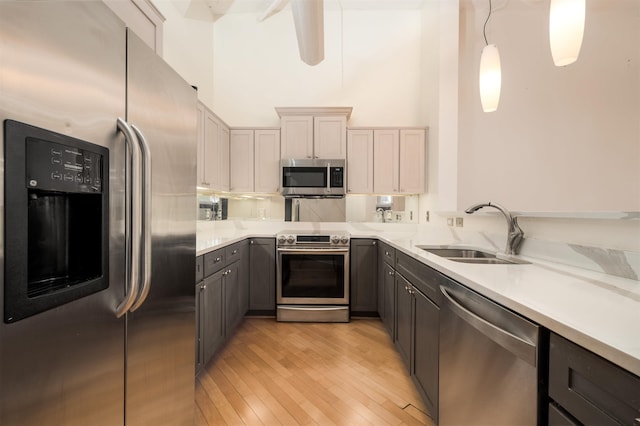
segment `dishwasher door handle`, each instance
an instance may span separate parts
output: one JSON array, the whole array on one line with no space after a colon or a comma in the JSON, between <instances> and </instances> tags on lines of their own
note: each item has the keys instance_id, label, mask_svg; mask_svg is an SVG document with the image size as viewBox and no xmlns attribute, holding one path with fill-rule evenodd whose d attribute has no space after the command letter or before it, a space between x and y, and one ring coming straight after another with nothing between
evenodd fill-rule
<instances>
[{"instance_id":1,"label":"dishwasher door handle","mask_svg":"<svg viewBox=\"0 0 640 426\"><path fill-rule=\"evenodd\" d=\"M487 337L527 363L535 367L537 363L537 345L527 341L489 322L467 309L457 302L447 289L441 286L440 288L452 312Z\"/></svg>"}]
</instances>

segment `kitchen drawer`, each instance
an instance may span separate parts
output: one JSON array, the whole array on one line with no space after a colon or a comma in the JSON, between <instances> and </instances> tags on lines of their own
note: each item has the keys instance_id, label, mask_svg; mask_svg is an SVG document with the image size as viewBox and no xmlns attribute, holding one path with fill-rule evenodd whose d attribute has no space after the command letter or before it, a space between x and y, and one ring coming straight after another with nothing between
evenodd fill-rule
<instances>
[{"instance_id":1,"label":"kitchen drawer","mask_svg":"<svg viewBox=\"0 0 640 426\"><path fill-rule=\"evenodd\" d=\"M579 426L580 424L578 423L567 414L562 408L558 407L553 404L549 404L548 409L548 426Z\"/></svg>"},{"instance_id":2,"label":"kitchen drawer","mask_svg":"<svg viewBox=\"0 0 640 426\"><path fill-rule=\"evenodd\" d=\"M383 261L395 268L396 258L396 250L389 245L379 240L379 250L378 261Z\"/></svg>"},{"instance_id":3,"label":"kitchen drawer","mask_svg":"<svg viewBox=\"0 0 640 426\"><path fill-rule=\"evenodd\" d=\"M213 274L221 269L226 266L225 253L225 248L222 248L211 252L204 255L204 276L205 278Z\"/></svg>"},{"instance_id":4,"label":"kitchen drawer","mask_svg":"<svg viewBox=\"0 0 640 426\"><path fill-rule=\"evenodd\" d=\"M440 276L438 272L424 264L399 251L396 254L396 270L433 302L439 306L441 294L439 288L439 280Z\"/></svg>"},{"instance_id":5,"label":"kitchen drawer","mask_svg":"<svg viewBox=\"0 0 640 426\"><path fill-rule=\"evenodd\" d=\"M225 260L227 265L231 264L245 256L248 245L248 240L244 240L233 244L225 248Z\"/></svg>"},{"instance_id":6,"label":"kitchen drawer","mask_svg":"<svg viewBox=\"0 0 640 426\"><path fill-rule=\"evenodd\" d=\"M550 337L549 382L549 396L581 423L597 425L636 425L640 423L640 378L568 340L552 333Z\"/></svg>"},{"instance_id":7,"label":"kitchen drawer","mask_svg":"<svg viewBox=\"0 0 640 426\"><path fill-rule=\"evenodd\" d=\"M197 256L196 259L195 278L195 282L198 283L204 279L204 261L203 256Z\"/></svg>"}]
</instances>

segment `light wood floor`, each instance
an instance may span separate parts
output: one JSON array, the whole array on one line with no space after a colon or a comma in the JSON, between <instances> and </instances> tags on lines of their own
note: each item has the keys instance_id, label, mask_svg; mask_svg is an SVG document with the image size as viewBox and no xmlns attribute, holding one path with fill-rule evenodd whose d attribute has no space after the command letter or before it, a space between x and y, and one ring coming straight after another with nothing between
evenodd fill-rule
<instances>
[{"instance_id":1,"label":"light wood floor","mask_svg":"<svg viewBox=\"0 0 640 426\"><path fill-rule=\"evenodd\" d=\"M374 319L355 319L348 323L279 323L274 319L246 318L230 341L198 377L196 385L196 425L298 425L356 425L360 424L381 425L433 425L413 385L380 320Z\"/></svg>"}]
</instances>

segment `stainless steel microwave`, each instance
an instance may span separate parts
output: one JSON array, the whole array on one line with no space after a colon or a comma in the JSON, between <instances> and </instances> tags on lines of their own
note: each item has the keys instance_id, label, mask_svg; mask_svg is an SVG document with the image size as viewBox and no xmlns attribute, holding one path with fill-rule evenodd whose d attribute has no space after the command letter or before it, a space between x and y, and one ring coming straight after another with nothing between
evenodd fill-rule
<instances>
[{"instance_id":1,"label":"stainless steel microwave","mask_svg":"<svg viewBox=\"0 0 640 426\"><path fill-rule=\"evenodd\" d=\"M345 196L345 160L341 159L283 159L281 162L280 185L282 195L287 196Z\"/></svg>"}]
</instances>

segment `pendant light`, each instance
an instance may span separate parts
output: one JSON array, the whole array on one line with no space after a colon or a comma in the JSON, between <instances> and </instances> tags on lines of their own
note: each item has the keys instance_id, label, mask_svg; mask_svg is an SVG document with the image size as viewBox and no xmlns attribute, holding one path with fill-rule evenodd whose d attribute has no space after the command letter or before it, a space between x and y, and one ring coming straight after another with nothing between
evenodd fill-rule
<instances>
[{"instance_id":1,"label":"pendant light","mask_svg":"<svg viewBox=\"0 0 640 426\"><path fill-rule=\"evenodd\" d=\"M324 25L323 0L291 0L291 6L298 43L300 57L302 61L312 66L318 64L324 60Z\"/></svg>"},{"instance_id":2,"label":"pendant light","mask_svg":"<svg viewBox=\"0 0 640 426\"><path fill-rule=\"evenodd\" d=\"M550 47L555 66L564 66L574 62L578 59L584 33L585 17L585 0L551 0L550 4L549 27Z\"/></svg>"},{"instance_id":3,"label":"pendant light","mask_svg":"<svg viewBox=\"0 0 640 426\"><path fill-rule=\"evenodd\" d=\"M483 33L485 42L485 46L482 51L480 61L479 84L482 107L484 112L492 112L497 110L499 102L501 87L501 68L499 52L497 46L494 44L489 45L486 36L486 25L491 15L492 9L491 0L489 0L489 13L483 27Z\"/></svg>"}]
</instances>

